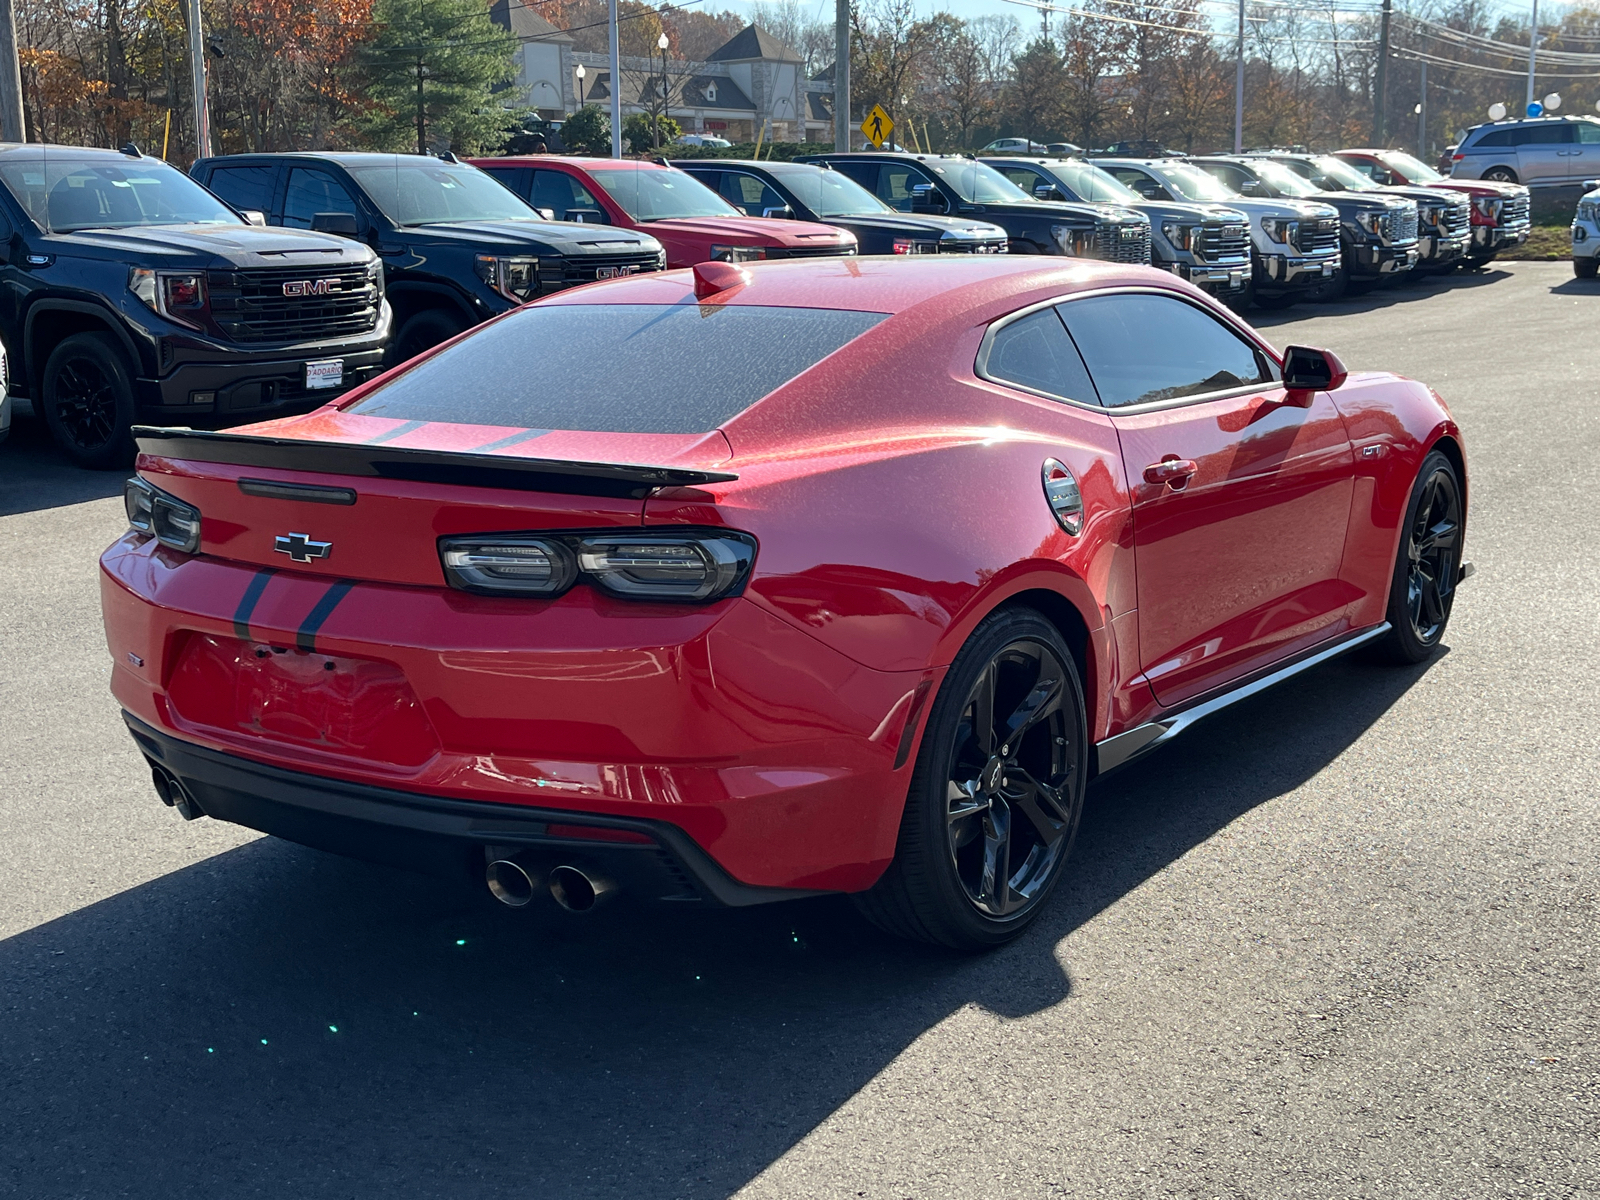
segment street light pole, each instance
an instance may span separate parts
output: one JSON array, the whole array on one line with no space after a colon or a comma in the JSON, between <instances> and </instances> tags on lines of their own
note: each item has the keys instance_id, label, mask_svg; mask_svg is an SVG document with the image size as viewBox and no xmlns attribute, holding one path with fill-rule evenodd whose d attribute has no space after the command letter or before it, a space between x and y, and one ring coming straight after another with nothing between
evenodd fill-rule
<instances>
[{"instance_id":1,"label":"street light pole","mask_svg":"<svg viewBox=\"0 0 1600 1200\"><path fill-rule=\"evenodd\" d=\"M188 0L189 50L194 106L194 124L197 157L208 157L211 153L211 144L206 79L206 63L200 0Z\"/></svg>"},{"instance_id":2,"label":"street light pole","mask_svg":"<svg viewBox=\"0 0 1600 1200\"><path fill-rule=\"evenodd\" d=\"M668 35L664 32L658 37L658 46L662 53L663 65L661 80L662 120L657 125L657 135L656 140L659 147L665 134L664 125L669 118L669 94L667 68L669 41Z\"/></svg>"},{"instance_id":3,"label":"street light pole","mask_svg":"<svg viewBox=\"0 0 1600 1200\"><path fill-rule=\"evenodd\" d=\"M1418 123L1417 132L1418 158L1427 163L1428 158L1427 149L1427 62L1422 60L1419 64L1420 69L1419 102L1417 108Z\"/></svg>"},{"instance_id":4,"label":"street light pole","mask_svg":"<svg viewBox=\"0 0 1600 1200\"><path fill-rule=\"evenodd\" d=\"M586 69L583 63L579 63L576 67L575 73L578 86L578 108L581 110L584 106L583 92Z\"/></svg>"},{"instance_id":5,"label":"street light pole","mask_svg":"<svg viewBox=\"0 0 1600 1200\"><path fill-rule=\"evenodd\" d=\"M1244 60L1245 16L1245 0L1239 0L1238 31L1236 69L1234 153L1243 153L1243 122L1245 65Z\"/></svg>"},{"instance_id":6,"label":"street light pole","mask_svg":"<svg viewBox=\"0 0 1600 1200\"><path fill-rule=\"evenodd\" d=\"M13 0L0 0L0 140L7 142L23 142L25 138L20 70L16 38Z\"/></svg>"},{"instance_id":7,"label":"street light pole","mask_svg":"<svg viewBox=\"0 0 1600 1200\"><path fill-rule=\"evenodd\" d=\"M1386 87L1388 70L1392 0L1383 0L1380 24L1379 57L1376 67L1374 94L1374 142L1380 149L1386 145L1387 137L1386 121L1387 109Z\"/></svg>"},{"instance_id":8,"label":"street light pole","mask_svg":"<svg viewBox=\"0 0 1600 1200\"><path fill-rule=\"evenodd\" d=\"M622 158L622 137L620 63L618 17L618 0L609 0L610 105L612 158Z\"/></svg>"},{"instance_id":9,"label":"street light pole","mask_svg":"<svg viewBox=\"0 0 1600 1200\"><path fill-rule=\"evenodd\" d=\"M850 97L850 0L836 0L834 86L834 132L835 152L849 153L851 136Z\"/></svg>"},{"instance_id":10,"label":"street light pole","mask_svg":"<svg viewBox=\"0 0 1600 1200\"><path fill-rule=\"evenodd\" d=\"M1526 104L1531 106L1534 101L1535 93L1535 61L1538 36L1538 0L1532 0L1532 4L1526 97Z\"/></svg>"}]
</instances>

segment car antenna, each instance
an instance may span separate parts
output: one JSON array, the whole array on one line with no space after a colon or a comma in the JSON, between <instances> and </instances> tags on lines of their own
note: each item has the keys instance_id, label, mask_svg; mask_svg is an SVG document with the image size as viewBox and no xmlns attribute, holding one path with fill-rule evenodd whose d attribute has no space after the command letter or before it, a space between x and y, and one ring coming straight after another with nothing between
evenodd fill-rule
<instances>
[{"instance_id":1,"label":"car antenna","mask_svg":"<svg viewBox=\"0 0 1600 1200\"><path fill-rule=\"evenodd\" d=\"M122 144L119 148L119 152L127 156L135 158L142 158L143 155L140 149L131 140Z\"/></svg>"},{"instance_id":2,"label":"car antenna","mask_svg":"<svg viewBox=\"0 0 1600 1200\"><path fill-rule=\"evenodd\" d=\"M663 156L658 155L652 159L653 162L664 167L670 166L669 161Z\"/></svg>"},{"instance_id":3,"label":"car antenna","mask_svg":"<svg viewBox=\"0 0 1600 1200\"><path fill-rule=\"evenodd\" d=\"M459 158L450 150L445 150L437 155L439 160L449 163L460 163Z\"/></svg>"}]
</instances>

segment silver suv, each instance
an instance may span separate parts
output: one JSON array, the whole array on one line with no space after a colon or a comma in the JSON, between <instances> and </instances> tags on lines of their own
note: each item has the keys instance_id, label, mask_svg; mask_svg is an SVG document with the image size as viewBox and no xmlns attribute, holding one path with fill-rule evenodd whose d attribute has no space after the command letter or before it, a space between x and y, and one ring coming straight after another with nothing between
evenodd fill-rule
<instances>
[{"instance_id":1,"label":"silver suv","mask_svg":"<svg viewBox=\"0 0 1600 1200\"><path fill-rule=\"evenodd\" d=\"M1451 177L1526 184L1530 187L1579 183L1600 173L1600 119L1584 116L1538 118L1490 123L1470 128L1452 155Z\"/></svg>"}]
</instances>

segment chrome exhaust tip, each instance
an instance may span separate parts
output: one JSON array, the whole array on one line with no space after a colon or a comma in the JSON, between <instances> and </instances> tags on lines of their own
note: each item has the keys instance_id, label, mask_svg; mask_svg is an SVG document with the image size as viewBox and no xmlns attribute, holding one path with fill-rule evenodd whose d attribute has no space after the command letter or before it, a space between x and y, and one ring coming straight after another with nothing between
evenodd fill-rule
<instances>
[{"instance_id":1,"label":"chrome exhaust tip","mask_svg":"<svg viewBox=\"0 0 1600 1200\"><path fill-rule=\"evenodd\" d=\"M522 908L531 903L537 891L538 884L537 873L533 868L512 858L496 858L488 863L486 869L486 883L491 894L501 903L512 908Z\"/></svg>"},{"instance_id":2,"label":"chrome exhaust tip","mask_svg":"<svg viewBox=\"0 0 1600 1200\"><path fill-rule=\"evenodd\" d=\"M199 804L174 774L162 767L152 764L151 768L153 784L158 796L164 804L175 809L186 820L193 820L206 814Z\"/></svg>"},{"instance_id":3,"label":"chrome exhaust tip","mask_svg":"<svg viewBox=\"0 0 1600 1200\"><path fill-rule=\"evenodd\" d=\"M569 912L580 913L591 911L617 888L608 880L591 876L581 869L568 865L559 865L550 872L548 883L549 890L556 903Z\"/></svg>"}]
</instances>

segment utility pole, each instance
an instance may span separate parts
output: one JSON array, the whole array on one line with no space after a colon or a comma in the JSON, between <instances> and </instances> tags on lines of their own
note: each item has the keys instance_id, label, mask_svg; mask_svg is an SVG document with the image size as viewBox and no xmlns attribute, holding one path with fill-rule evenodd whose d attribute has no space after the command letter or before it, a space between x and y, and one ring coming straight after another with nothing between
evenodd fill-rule
<instances>
[{"instance_id":1,"label":"utility pole","mask_svg":"<svg viewBox=\"0 0 1600 1200\"><path fill-rule=\"evenodd\" d=\"M609 0L610 106L612 157L622 158L622 136L620 64L618 14L618 0Z\"/></svg>"},{"instance_id":2,"label":"utility pole","mask_svg":"<svg viewBox=\"0 0 1600 1200\"><path fill-rule=\"evenodd\" d=\"M1417 142L1417 157L1424 162L1428 162L1427 131L1427 61L1420 61L1420 95L1418 109Z\"/></svg>"},{"instance_id":3,"label":"utility pole","mask_svg":"<svg viewBox=\"0 0 1600 1200\"><path fill-rule=\"evenodd\" d=\"M1377 65L1374 92L1374 144L1381 149L1387 142L1386 117L1386 89L1390 42L1390 22L1392 10L1392 0L1383 0L1381 16L1379 57Z\"/></svg>"},{"instance_id":4,"label":"utility pole","mask_svg":"<svg viewBox=\"0 0 1600 1200\"><path fill-rule=\"evenodd\" d=\"M188 0L189 52L193 92L196 153L197 157L208 157L211 153L211 144L206 79L206 61L200 4L200 0Z\"/></svg>"},{"instance_id":5,"label":"utility pole","mask_svg":"<svg viewBox=\"0 0 1600 1200\"><path fill-rule=\"evenodd\" d=\"M416 62L416 112L415 119L417 142L417 154L422 155L427 154L426 139L426 114L424 92L424 83L425 63L420 54Z\"/></svg>"},{"instance_id":6,"label":"utility pole","mask_svg":"<svg viewBox=\"0 0 1600 1200\"><path fill-rule=\"evenodd\" d=\"M850 85L850 0L836 0L834 86L834 97L835 152L849 153L851 140Z\"/></svg>"},{"instance_id":7,"label":"utility pole","mask_svg":"<svg viewBox=\"0 0 1600 1200\"><path fill-rule=\"evenodd\" d=\"M1245 38L1245 0L1240 0L1239 5L1236 74L1234 152L1238 154L1243 152L1243 127L1245 64L1244 54Z\"/></svg>"},{"instance_id":8,"label":"utility pole","mask_svg":"<svg viewBox=\"0 0 1600 1200\"><path fill-rule=\"evenodd\" d=\"M1536 48L1538 40L1538 0L1532 0L1532 5L1526 100L1527 105L1531 105L1534 101L1535 95L1535 66Z\"/></svg>"},{"instance_id":9,"label":"utility pole","mask_svg":"<svg viewBox=\"0 0 1600 1200\"><path fill-rule=\"evenodd\" d=\"M20 71L15 28L13 0L0 0L0 140L7 142L23 142L25 137Z\"/></svg>"}]
</instances>

